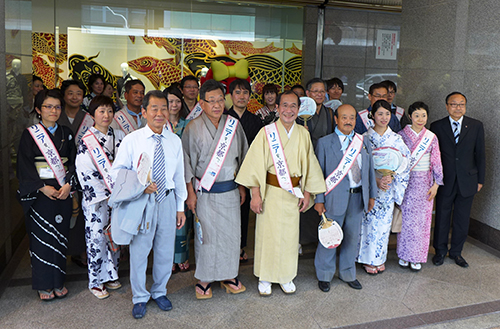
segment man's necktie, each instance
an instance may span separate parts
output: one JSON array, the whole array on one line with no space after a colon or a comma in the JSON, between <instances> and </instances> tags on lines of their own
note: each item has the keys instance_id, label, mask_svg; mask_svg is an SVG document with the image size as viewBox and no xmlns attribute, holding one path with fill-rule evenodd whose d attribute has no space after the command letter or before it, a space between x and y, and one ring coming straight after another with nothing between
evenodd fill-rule
<instances>
[{"instance_id":1,"label":"man's necktie","mask_svg":"<svg viewBox=\"0 0 500 329\"><path fill-rule=\"evenodd\" d=\"M154 154L153 165L153 179L157 186L156 201L160 204L166 197L166 189L165 166L165 162L163 149L161 141L161 135L155 134L154 138L156 142Z\"/></svg>"},{"instance_id":2,"label":"man's necktie","mask_svg":"<svg viewBox=\"0 0 500 329\"><path fill-rule=\"evenodd\" d=\"M361 181L361 171L357 160L356 158L350 170L353 181L357 184ZM351 141L349 137L347 135L346 137L343 144L345 145L345 144L349 145ZM344 149L345 150L346 150L348 146Z\"/></svg>"},{"instance_id":3,"label":"man's necktie","mask_svg":"<svg viewBox=\"0 0 500 329\"><path fill-rule=\"evenodd\" d=\"M458 143L460 134L459 123L457 121L453 121L454 131L453 131L456 145Z\"/></svg>"}]
</instances>

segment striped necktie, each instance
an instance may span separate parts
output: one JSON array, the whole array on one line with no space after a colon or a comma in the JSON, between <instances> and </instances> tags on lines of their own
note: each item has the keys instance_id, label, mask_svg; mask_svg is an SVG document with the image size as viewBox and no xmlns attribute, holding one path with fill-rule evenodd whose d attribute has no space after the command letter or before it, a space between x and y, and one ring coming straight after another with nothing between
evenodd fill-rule
<instances>
[{"instance_id":1,"label":"striped necktie","mask_svg":"<svg viewBox=\"0 0 500 329\"><path fill-rule=\"evenodd\" d=\"M460 127L459 122L455 121L453 121L454 129L453 134L454 132L455 143L457 144L459 140L460 132Z\"/></svg>"},{"instance_id":2,"label":"striped necktie","mask_svg":"<svg viewBox=\"0 0 500 329\"><path fill-rule=\"evenodd\" d=\"M157 186L156 201L160 204L166 197L166 189L165 166L165 162L163 149L161 141L161 135L155 133L154 138L156 142L154 154L153 165L153 179Z\"/></svg>"},{"instance_id":3,"label":"striped necktie","mask_svg":"<svg viewBox=\"0 0 500 329\"><path fill-rule=\"evenodd\" d=\"M361 170L358 162L356 158L350 170L351 172L351 176L353 180L356 184L359 184L361 180ZM342 147L345 154L345 151L350 144L351 140L348 135L345 137L343 145L347 144L347 145L344 150L344 146Z\"/></svg>"}]
</instances>

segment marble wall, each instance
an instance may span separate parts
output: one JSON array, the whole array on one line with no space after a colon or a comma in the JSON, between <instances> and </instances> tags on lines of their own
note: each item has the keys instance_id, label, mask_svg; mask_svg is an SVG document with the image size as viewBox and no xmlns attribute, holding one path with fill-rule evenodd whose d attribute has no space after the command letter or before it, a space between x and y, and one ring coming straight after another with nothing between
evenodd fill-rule
<instances>
[{"instance_id":1,"label":"marble wall","mask_svg":"<svg viewBox=\"0 0 500 329\"><path fill-rule=\"evenodd\" d=\"M303 83L314 77L317 51L323 51L322 70L322 78L326 80L335 77L341 78L345 85L345 89L342 99L345 103L352 104L359 110L366 108L369 104L366 96L366 92L371 84L388 79L398 82L398 60L375 59L377 30L389 30L399 32L401 15L397 13L387 13L371 11L352 10L328 7L325 10L325 18L323 50L316 49L318 7L306 7L305 12L304 24Z\"/></svg>"},{"instance_id":2,"label":"marble wall","mask_svg":"<svg viewBox=\"0 0 500 329\"><path fill-rule=\"evenodd\" d=\"M500 119L500 111L498 111L498 100L500 96L500 38L498 16L500 9L500 2L496 0L426 0L422 1L404 0L401 21L401 41L398 67L400 92L397 102L406 107L416 100L421 100L429 104L431 110L429 122L446 116L445 101L446 95L455 90L463 92L468 98L467 115L480 120L484 123L486 142L487 167L485 186L476 196L472 210L471 235L500 250L500 218L499 189L500 179L498 162L500 155L499 135L495 133L498 128L497 123Z\"/></svg>"}]
</instances>

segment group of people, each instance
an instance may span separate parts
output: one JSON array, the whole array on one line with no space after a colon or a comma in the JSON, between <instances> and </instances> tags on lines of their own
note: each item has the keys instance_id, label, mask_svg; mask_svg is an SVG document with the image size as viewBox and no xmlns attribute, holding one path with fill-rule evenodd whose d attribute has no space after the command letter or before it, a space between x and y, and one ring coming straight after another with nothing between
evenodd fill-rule
<instances>
[{"instance_id":1,"label":"group of people","mask_svg":"<svg viewBox=\"0 0 500 329\"><path fill-rule=\"evenodd\" d=\"M340 248L326 248L319 242L314 260L319 288L327 292L337 268L336 259L339 251L339 278L355 289L363 288L356 277L356 262L361 263L368 274L384 272L395 203L401 207L402 221L397 250L400 265L418 271L427 260L432 218L433 198L437 199L433 264L442 265L447 252L461 267L468 265L461 255L467 232L471 204L475 193L481 189L485 176L484 133L481 122L465 116L466 97L456 91L445 98L449 116L432 124L431 131L425 128L429 112L428 106L420 101L412 104L406 112L392 103L397 86L390 81L371 86L369 94L370 108L359 112L346 103L335 109L325 106L327 91L330 99L341 99L343 82L335 77L327 82L317 78L279 94L275 85L265 85L263 95L265 106L255 114L247 110L252 88L247 80L235 79L228 87L233 106L225 109L225 87L219 81L207 80L200 88L196 77L189 76L162 92L155 90L145 93L145 85L138 79L125 82L124 103L119 111L110 97L103 95L104 79L93 79L86 97L84 84L75 80L65 80L60 90L41 89L36 96L33 108L40 122L26 129L22 135L18 158L19 197L25 211L30 244L33 286L43 301L65 297L66 253L75 192L80 189L84 219L89 289L99 300L108 297L110 291L121 287L118 276L120 252L116 245L128 245L130 254L130 278L133 300L132 316L138 319L144 317L148 300L152 298L163 311L173 309L165 288L172 273L188 270L190 228L194 228L196 299L212 299L212 284L217 281L227 293L238 294L247 290L238 277L240 263L249 259L245 252L250 208L256 215L254 269L260 295L271 295L273 282L289 295L297 290L294 281L298 270L299 243L311 236L317 237L321 216L335 220L343 230L344 238ZM298 116L303 93L316 102L316 113L305 123ZM146 290L146 272L150 250L153 250L153 286ZM448 249L448 234L453 222L451 245Z\"/></svg>"}]
</instances>

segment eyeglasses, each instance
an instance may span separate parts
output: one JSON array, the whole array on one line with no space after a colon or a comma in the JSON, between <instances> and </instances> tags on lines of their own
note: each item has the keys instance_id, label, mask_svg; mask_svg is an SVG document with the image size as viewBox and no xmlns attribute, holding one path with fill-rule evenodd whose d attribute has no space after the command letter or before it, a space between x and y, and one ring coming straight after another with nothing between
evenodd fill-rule
<instances>
[{"instance_id":1,"label":"eyeglasses","mask_svg":"<svg viewBox=\"0 0 500 329\"><path fill-rule=\"evenodd\" d=\"M47 108L45 109L51 110L55 109L57 110L61 110L61 106L59 105L54 105L56 106L49 104L50 105L42 104L42 108Z\"/></svg>"},{"instance_id":2,"label":"eyeglasses","mask_svg":"<svg viewBox=\"0 0 500 329\"><path fill-rule=\"evenodd\" d=\"M466 106L466 104L464 103L456 104L458 103L448 103L448 105L452 108L465 108Z\"/></svg>"},{"instance_id":3,"label":"eyeglasses","mask_svg":"<svg viewBox=\"0 0 500 329\"><path fill-rule=\"evenodd\" d=\"M384 99L387 98L387 94L372 94L373 97L378 98Z\"/></svg>"},{"instance_id":4,"label":"eyeglasses","mask_svg":"<svg viewBox=\"0 0 500 329\"><path fill-rule=\"evenodd\" d=\"M197 86L184 86L183 89L199 89L199 87Z\"/></svg>"},{"instance_id":5,"label":"eyeglasses","mask_svg":"<svg viewBox=\"0 0 500 329\"><path fill-rule=\"evenodd\" d=\"M324 94L326 93L325 90L312 90L309 92L316 94Z\"/></svg>"},{"instance_id":6,"label":"eyeglasses","mask_svg":"<svg viewBox=\"0 0 500 329\"><path fill-rule=\"evenodd\" d=\"M207 103L212 107L213 107L218 104L218 105L223 106L225 102L225 99L213 100L209 100L211 101L204 99L202 99L203 101Z\"/></svg>"},{"instance_id":7,"label":"eyeglasses","mask_svg":"<svg viewBox=\"0 0 500 329\"><path fill-rule=\"evenodd\" d=\"M397 93L393 90L391 91L389 91L388 94L394 95Z\"/></svg>"}]
</instances>

